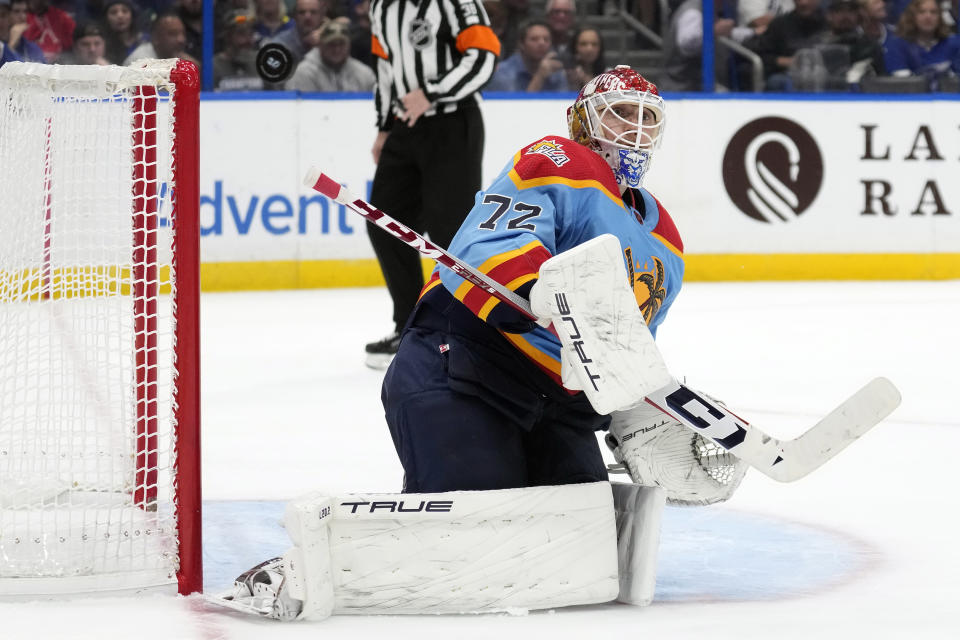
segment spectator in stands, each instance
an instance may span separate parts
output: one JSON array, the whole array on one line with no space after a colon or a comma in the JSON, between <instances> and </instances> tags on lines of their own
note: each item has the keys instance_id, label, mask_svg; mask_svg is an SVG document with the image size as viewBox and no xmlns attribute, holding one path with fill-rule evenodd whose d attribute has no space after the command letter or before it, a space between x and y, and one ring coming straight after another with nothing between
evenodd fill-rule
<instances>
[{"instance_id":1,"label":"spectator in stands","mask_svg":"<svg viewBox=\"0 0 960 640\"><path fill-rule=\"evenodd\" d=\"M703 18L701 0L686 0L672 12L670 23L663 37L663 61L664 75L660 80L659 86L660 90L683 91L698 91L703 87L702 68ZM736 26L733 19L717 17L714 22L714 32L716 36L730 37L736 41L743 42L757 33L753 28L746 26Z\"/></svg>"},{"instance_id":2,"label":"spectator in stands","mask_svg":"<svg viewBox=\"0 0 960 640\"><path fill-rule=\"evenodd\" d=\"M105 55L106 45L102 26L95 22L79 22L73 34L73 44L72 51L62 56L61 63L65 64L88 65L106 65L110 64Z\"/></svg>"},{"instance_id":3,"label":"spectator in stands","mask_svg":"<svg viewBox=\"0 0 960 640\"><path fill-rule=\"evenodd\" d=\"M293 29L294 24L289 18L286 12L286 6L282 0L254 0L256 11L254 29L258 43L269 38L273 38L283 31Z\"/></svg>"},{"instance_id":4,"label":"spectator in stands","mask_svg":"<svg viewBox=\"0 0 960 640\"><path fill-rule=\"evenodd\" d=\"M149 58L181 58L193 62L199 66L200 62L187 54L185 50L186 42L185 26L179 16L173 12L159 14L153 21L150 32L151 40L137 47L124 62L126 66L138 60Z\"/></svg>"},{"instance_id":5,"label":"spectator in stands","mask_svg":"<svg viewBox=\"0 0 960 640\"><path fill-rule=\"evenodd\" d=\"M260 45L274 42L282 45L289 50L293 58L294 63L298 64L304 57L306 53L319 45L321 28L328 19L328 9L327 0L296 0L294 7L294 15L293 28L283 30L275 36L262 41ZM368 38L366 49L370 49L370 42Z\"/></svg>"},{"instance_id":6,"label":"spectator in stands","mask_svg":"<svg viewBox=\"0 0 960 640\"><path fill-rule=\"evenodd\" d=\"M953 34L943 20L940 9L935 0L914 0L905 8L896 28L896 34L889 37L885 59L887 70L893 76L924 75L931 81L931 88L936 89L940 78L944 76L960 74L960 36Z\"/></svg>"},{"instance_id":7,"label":"spectator in stands","mask_svg":"<svg viewBox=\"0 0 960 640\"><path fill-rule=\"evenodd\" d=\"M552 49L552 43L549 26L542 20L531 20L521 26L519 34L518 51L500 63L485 91L544 92L568 91L567 79L563 69L563 62Z\"/></svg>"},{"instance_id":8,"label":"spectator in stands","mask_svg":"<svg viewBox=\"0 0 960 640\"><path fill-rule=\"evenodd\" d=\"M286 89L308 92L372 92L377 77L371 68L350 56L350 29L346 19L335 19L327 22L321 30L319 45L307 53L286 85Z\"/></svg>"},{"instance_id":9,"label":"spectator in stands","mask_svg":"<svg viewBox=\"0 0 960 640\"><path fill-rule=\"evenodd\" d=\"M960 14L960 0L938 0L942 21L951 29L951 33L957 33L957 19ZM902 16L906 8L913 0L889 0L888 5L888 16L891 24L896 24Z\"/></svg>"},{"instance_id":10,"label":"spectator in stands","mask_svg":"<svg viewBox=\"0 0 960 640\"><path fill-rule=\"evenodd\" d=\"M764 32L774 18L792 11L795 7L794 0L736 0L736 25L750 27L758 35Z\"/></svg>"},{"instance_id":11,"label":"spectator in stands","mask_svg":"<svg viewBox=\"0 0 960 640\"><path fill-rule=\"evenodd\" d=\"M601 34L596 28L586 27L576 31L571 39L568 49L568 55L563 57L568 83L568 88L572 91L578 91L591 79L599 75L607 68L605 62L605 49Z\"/></svg>"},{"instance_id":12,"label":"spectator in stands","mask_svg":"<svg viewBox=\"0 0 960 640\"><path fill-rule=\"evenodd\" d=\"M6 36L0 33L0 40L4 41L6 45L21 61L45 63L46 58L41 48L33 41L23 36L29 27L28 22L28 13L27 0L9 0L9 32Z\"/></svg>"},{"instance_id":13,"label":"spectator in stands","mask_svg":"<svg viewBox=\"0 0 960 640\"><path fill-rule=\"evenodd\" d=\"M826 89L845 90L849 85L857 83L865 75L884 75L883 53L879 44L864 34L860 27L860 8L856 0L830 0L826 11L827 31L814 47L821 52L827 73Z\"/></svg>"},{"instance_id":14,"label":"spectator in stands","mask_svg":"<svg viewBox=\"0 0 960 640\"><path fill-rule=\"evenodd\" d=\"M203 56L203 45L202 41L203 31L203 0L175 0L175 9L184 25L186 42L185 52L193 58L200 60Z\"/></svg>"},{"instance_id":15,"label":"spectator in stands","mask_svg":"<svg viewBox=\"0 0 960 640\"><path fill-rule=\"evenodd\" d=\"M939 0L939 4L942 22L955 34L957 31L957 19L960 14L960 0ZM889 25L894 26L898 23L904 12L912 0L886 0L887 6L887 20Z\"/></svg>"},{"instance_id":16,"label":"spectator in stands","mask_svg":"<svg viewBox=\"0 0 960 640\"><path fill-rule=\"evenodd\" d=\"M501 49L500 60L505 60L516 51L519 43L520 33L520 28L524 24L531 18L528 0L502 0L503 5L506 14L505 19L506 25L501 38Z\"/></svg>"},{"instance_id":17,"label":"spectator in stands","mask_svg":"<svg viewBox=\"0 0 960 640\"><path fill-rule=\"evenodd\" d=\"M12 24L12 13L10 9L10 0L0 0L0 68L6 63L13 61L20 61L19 57L8 45L9 35Z\"/></svg>"},{"instance_id":18,"label":"spectator in stands","mask_svg":"<svg viewBox=\"0 0 960 640\"><path fill-rule=\"evenodd\" d=\"M252 0L214 0L214 46L215 52L222 50L225 44L224 30L233 22L235 17L239 14L245 14L250 17L251 25L254 13Z\"/></svg>"},{"instance_id":19,"label":"spectator in stands","mask_svg":"<svg viewBox=\"0 0 960 640\"><path fill-rule=\"evenodd\" d=\"M887 17L888 15L885 0L859 0L861 19L861 29L865 35L878 44L885 53L886 48L886 43L891 30L888 26Z\"/></svg>"},{"instance_id":20,"label":"spectator in stands","mask_svg":"<svg viewBox=\"0 0 960 640\"><path fill-rule=\"evenodd\" d=\"M942 21L951 29L951 33L957 33L957 23L958 11L960 11L960 0L938 0ZM912 0L887 0L887 11L889 23L894 26L899 23L901 17Z\"/></svg>"},{"instance_id":21,"label":"spectator in stands","mask_svg":"<svg viewBox=\"0 0 960 640\"><path fill-rule=\"evenodd\" d=\"M546 21L549 27L554 50L558 55L562 56L567 52L570 40L575 29L576 9L574 0L547 0L545 7Z\"/></svg>"},{"instance_id":22,"label":"spectator in stands","mask_svg":"<svg viewBox=\"0 0 960 640\"><path fill-rule=\"evenodd\" d=\"M814 45L826 30L826 21L820 10L820 0L795 0L795 9L772 19L764 32L747 43L763 60L767 91L784 91L790 88L789 72L796 51Z\"/></svg>"},{"instance_id":23,"label":"spectator in stands","mask_svg":"<svg viewBox=\"0 0 960 640\"><path fill-rule=\"evenodd\" d=\"M887 6L889 18L893 24L898 23L906 8L912 0L887 0Z\"/></svg>"},{"instance_id":24,"label":"spectator in stands","mask_svg":"<svg viewBox=\"0 0 960 640\"><path fill-rule=\"evenodd\" d=\"M219 91L260 90L264 88L264 82L258 74L256 66L257 49L255 43L251 17L245 11L235 11L222 22L224 49L213 56L214 88Z\"/></svg>"},{"instance_id":25,"label":"spectator in stands","mask_svg":"<svg viewBox=\"0 0 960 640\"><path fill-rule=\"evenodd\" d=\"M113 64L123 64L124 60L140 45L148 41L147 35L139 29L137 22L137 8L131 0L107 0L104 9L104 36L106 44L106 59Z\"/></svg>"},{"instance_id":26,"label":"spectator in stands","mask_svg":"<svg viewBox=\"0 0 960 640\"><path fill-rule=\"evenodd\" d=\"M370 0L352 0L348 15L350 19L351 29L351 56L371 68L375 65L372 49L372 33L369 12Z\"/></svg>"},{"instance_id":27,"label":"spectator in stands","mask_svg":"<svg viewBox=\"0 0 960 640\"><path fill-rule=\"evenodd\" d=\"M57 61L62 53L69 51L72 47L72 36L76 25L74 20L65 12L55 7L51 7L48 0L28 0L28 27L23 36L37 43L44 53L46 61L52 63Z\"/></svg>"},{"instance_id":28,"label":"spectator in stands","mask_svg":"<svg viewBox=\"0 0 960 640\"><path fill-rule=\"evenodd\" d=\"M0 42L0 67L1 67L8 62L19 62L20 60L12 50L1 41ZM5 4L1 6L9 6Z\"/></svg>"}]
</instances>

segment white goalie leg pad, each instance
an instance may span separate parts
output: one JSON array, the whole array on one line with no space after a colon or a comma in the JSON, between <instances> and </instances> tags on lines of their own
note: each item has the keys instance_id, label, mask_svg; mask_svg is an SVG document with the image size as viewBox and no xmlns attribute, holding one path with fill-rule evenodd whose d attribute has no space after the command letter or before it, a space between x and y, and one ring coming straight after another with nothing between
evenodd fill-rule
<instances>
[{"instance_id":1,"label":"white goalie leg pad","mask_svg":"<svg viewBox=\"0 0 960 640\"><path fill-rule=\"evenodd\" d=\"M318 494L313 494L287 504L285 515L285 526L294 546L283 555L285 574L290 596L302 602L302 609L297 619L323 619L331 615L334 609L334 584L331 574L330 539L330 522L333 515L335 499Z\"/></svg>"},{"instance_id":2,"label":"white goalie leg pad","mask_svg":"<svg viewBox=\"0 0 960 640\"><path fill-rule=\"evenodd\" d=\"M658 486L664 489L668 503L682 505L706 505L724 501L730 498L740 483L748 467L745 462L648 403L643 403L628 410L613 412L611 422L605 440L617 462L623 465L633 482L647 486Z\"/></svg>"},{"instance_id":3,"label":"white goalie leg pad","mask_svg":"<svg viewBox=\"0 0 960 640\"><path fill-rule=\"evenodd\" d=\"M287 509L287 528L297 547L283 557L291 560L294 576L288 576L294 596L304 601L300 619L322 619L331 612L341 614L401 614L486 612L598 603L614 600L619 593L616 524L610 483L597 483L515 489L427 494L356 494L333 499L315 494L295 501Z\"/></svg>"},{"instance_id":4,"label":"white goalie leg pad","mask_svg":"<svg viewBox=\"0 0 960 640\"><path fill-rule=\"evenodd\" d=\"M631 605L646 606L653 601L655 591L657 560L663 511L665 504L665 492L657 487L647 487L636 484L612 483L617 525L619 568L619 593L617 600Z\"/></svg>"},{"instance_id":5,"label":"white goalie leg pad","mask_svg":"<svg viewBox=\"0 0 960 640\"><path fill-rule=\"evenodd\" d=\"M562 344L562 378L564 386L573 390L583 390L594 409L601 414L630 407L642 401L645 395L668 384L671 378L647 325L629 282L619 241L613 235L605 234L549 259L541 265L538 280L530 292L531 309L538 317L551 319Z\"/></svg>"}]
</instances>

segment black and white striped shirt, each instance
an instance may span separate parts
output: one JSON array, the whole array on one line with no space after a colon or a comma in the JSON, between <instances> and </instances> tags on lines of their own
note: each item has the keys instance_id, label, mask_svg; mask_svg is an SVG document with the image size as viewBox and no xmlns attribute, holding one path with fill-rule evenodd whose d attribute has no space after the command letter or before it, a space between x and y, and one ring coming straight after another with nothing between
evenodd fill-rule
<instances>
[{"instance_id":1,"label":"black and white striped shirt","mask_svg":"<svg viewBox=\"0 0 960 640\"><path fill-rule=\"evenodd\" d=\"M491 79L500 49L500 42L489 26L489 20L480 0L373 0L370 9L373 52L377 58L377 83L375 90L378 128L382 131L390 130L401 97L416 89L421 88L432 105L424 116L454 112L462 100L477 101L476 93Z\"/></svg>"}]
</instances>

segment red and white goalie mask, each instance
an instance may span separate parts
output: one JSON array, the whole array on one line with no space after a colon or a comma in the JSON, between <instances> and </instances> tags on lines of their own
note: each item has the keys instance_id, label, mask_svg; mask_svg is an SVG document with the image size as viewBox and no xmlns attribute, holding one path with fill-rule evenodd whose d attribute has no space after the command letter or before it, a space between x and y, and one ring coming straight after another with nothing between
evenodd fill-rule
<instances>
[{"instance_id":1,"label":"red and white goalie mask","mask_svg":"<svg viewBox=\"0 0 960 640\"><path fill-rule=\"evenodd\" d=\"M640 187L650 165L652 153L659 146L662 135L665 114L663 101L655 85L627 66L621 65L592 79L581 90L575 102L567 111L568 125L571 139L594 150L604 158L613 171L620 189Z\"/></svg>"}]
</instances>

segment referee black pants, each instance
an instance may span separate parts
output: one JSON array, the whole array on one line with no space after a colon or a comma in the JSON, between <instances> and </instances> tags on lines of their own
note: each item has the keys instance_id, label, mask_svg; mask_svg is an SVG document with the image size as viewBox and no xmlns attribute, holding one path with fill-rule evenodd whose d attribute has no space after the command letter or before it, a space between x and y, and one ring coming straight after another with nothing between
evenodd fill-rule
<instances>
[{"instance_id":1,"label":"referee black pants","mask_svg":"<svg viewBox=\"0 0 960 640\"><path fill-rule=\"evenodd\" d=\"M474 197L481 187L481 170L484 141L483 121L479 108L466 102L454 113L420 118L412 128L397 120L383 147L371 190L371 203L395 219L446 249L474 203ZM397 331L401 330L414 307L424 283L419 252L369 222L367 230L393 302L393 318Z\"/></svg>"}]
</instances>

